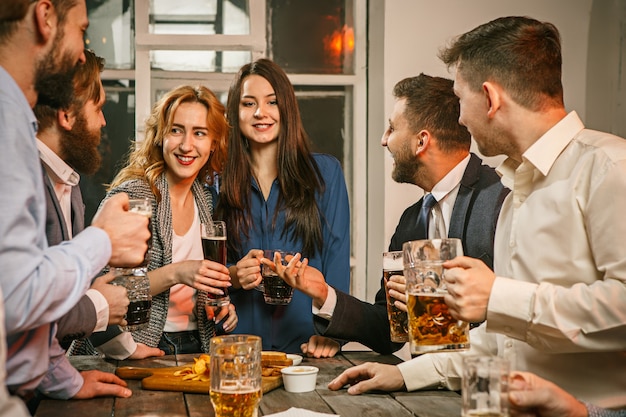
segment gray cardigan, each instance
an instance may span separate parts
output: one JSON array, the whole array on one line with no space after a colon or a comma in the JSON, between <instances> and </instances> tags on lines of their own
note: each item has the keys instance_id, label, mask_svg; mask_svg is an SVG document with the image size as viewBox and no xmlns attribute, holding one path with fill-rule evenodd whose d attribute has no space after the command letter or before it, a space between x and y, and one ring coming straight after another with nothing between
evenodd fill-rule
<instances>
[{"instance_id":1,"label":"gray cardigan","mask_svg":"<svg viewBox=\"0 0 626 417\"><path fill-rule=\"evenodd\" d=\"M171 205L167 181L163 173L157 180L156 185L161 194L161 200L158 204L156 198L146 180L130 180L123 183L108 193L103 202L114 195L123 192L127 193L130 198L150 198L153 207L152 224L152 245L148 270L153 270L172 263L172 238L173 234ZM165 325L169 303L169 289L153 297L149 324L147 329L138 331L132 333L134 340L152 347L157 347ZM93 346L99 346L121 333L119 326L110 326L105 332L94 333L88 340L76 341L72 347L71 354L97 354ZM203 186L197 178L191 187L198 209L201 222L210 222L213 208L211 189ZM213 321L208 319L205 314L198 314L198 327L203 352L209 353L209 340L215 333L215 325ZM206 292L199 291L197 297L197 303L199 311L204 312L204 305L206 301Z\"/></svg>"}]
</instances>

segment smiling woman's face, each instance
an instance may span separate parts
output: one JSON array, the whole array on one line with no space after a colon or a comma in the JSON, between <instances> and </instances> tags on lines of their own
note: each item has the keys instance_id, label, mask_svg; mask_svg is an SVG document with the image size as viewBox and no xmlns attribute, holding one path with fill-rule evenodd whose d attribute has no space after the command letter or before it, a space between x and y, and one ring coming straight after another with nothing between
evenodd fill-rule
<instances>
[{"instance_id":1,"label":"smiling woman's face","mask_svg":"<svg viewBox=\"0 0 626 417\"><path fill-rule=\"evenodd\" d=\"M208 111L204 105L196 102L181 103L175 112L171 129L165 136L163 142L163 153L168 179L175 183L188 181L193 182L201 169L209 159L213 146L213 139L210 135L207 125L207 119Z\"/></svg>"},{"instance_id":2,"label":"smiling woman's face","mask_svg":"<svg viewBox=\"0 0 626 417\"><path fill-rule=\"evenodd\" d=\"M278 136L280 129L280 123L279 104L276 100L276 95L274 90L270 83L264 78L258 75L250 75L243 82L239 108L239 124L242 134L251 141L259 143L268 143L274 141Z\"/></svg>"}]
</instances>

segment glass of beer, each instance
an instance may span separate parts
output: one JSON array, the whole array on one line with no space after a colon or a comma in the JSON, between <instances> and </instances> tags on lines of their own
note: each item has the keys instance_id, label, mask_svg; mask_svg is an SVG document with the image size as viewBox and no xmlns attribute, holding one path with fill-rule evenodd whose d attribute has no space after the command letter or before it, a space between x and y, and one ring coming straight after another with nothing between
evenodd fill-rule
<instances>
[{"instance_id":1,"label":"glass of beer","mask_svg":"<svg viewBox=\"0 0 626 417\"><path fill-rule=\"evenodd\" d=\"M226 266L227 258L227 238L225 221L214 221L209 224L201 223L201 234L204 259L220 263ZM210 293L206 293L206 306L224 306L230 304L230 298L226 287L220 289L224 292L223 296Z\"/></svg>"},{"instance_id":2,"label":"glass of beer","mask_svg":"<svg viewBox=\"0 0 626 417\"><path fill-rule=\"evenodd\" d=\"M293 288L288 284L273 270L267 265L261 263L262 287L265 303L273 305L286 305L291 302L293 295ZM281 256L281 262L285 265L286 263L285 256L294 254L278 250L264 250L264 258L274 261L274 256L277 251Z\"/></svg>"},{"instance_id":3,"label":"glass of beer","mask_svg":"<svg viewBox=\"0 0 626 417\"><path fill-rule=\"evenodd\" d=\"M260 337L251 335L229 335L225 336L215 336L210 341L210 399L214 408L216 417L256 417L258 413L258 406L262 396L261 352L262 348Z\"/></svg>"},{"instance_id":4,"label":"glass of beer","mask_svg":"<svg viewBox=\"0 0 626 417\"><path fill-rule=\"evenodd\" d=\"M387 306L387 310L390 327L390 333L391 341L400 343L409 341L408 330L408 317L407 313L397 308L394 303L394 298L389 295L387 284L391 276L398 275L402 276L404 272L403 269L403 251L383 252L383 277Z\"/></svg>"},{"instance_id":5,"label":"glass of beer","mask_svg":"<svg viewBox=\"0 0 626 417\"><path fill-rule=\"evenodd\" d=\"M127 290L127 295L129 299L129 304L125 319L128 325L121 327L126 331L134 331L146 329L149 322L151 306L150 284L147 275L147 267L149 262L152 239L148 239L148 249L141 264L131 268L114 268L112 269L116 277L110 284L124 286ZM152 205L150 199L146 198L129 200L129 211L139 214L148 218L149 222L148 229L152 232Z\"/></svg>"},{"instance_id":6,"label":"glass of beer","mask_svg":"<svg viewBox=\"0 0 626 417\"><path fill-rule=\"evenodd\" d=\"M509 361L501 357L487 356L471 356L463 358L462 390L462 417L476 417L483 416L504 417L509 415L508 393L509 379Z\"/></svg>"},{"instance_id":7,"label":"glass of beer","mask_svg":"<svg viewBox=\"0 0 626 417\"><path fill-rule=\"evenodd\" d=\"M444 297L447 292L444 276L443 263L463 254L461 239L451 239L439 239L410 241L403 244L403 252L404 274L406 281L406 288L409 325L410 353L414 355L431 352L469 349L469 324L465 322L456 320L452 317L444 301Z\"/></svg>"}]
</instances>

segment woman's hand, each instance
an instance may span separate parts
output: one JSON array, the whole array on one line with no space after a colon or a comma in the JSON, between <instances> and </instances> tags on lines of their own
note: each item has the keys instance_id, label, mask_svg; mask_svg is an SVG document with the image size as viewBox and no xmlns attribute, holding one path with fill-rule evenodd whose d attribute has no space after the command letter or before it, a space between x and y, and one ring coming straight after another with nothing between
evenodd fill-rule
<instances>
[{"instance_id":1,"label":"woman's hand","mask_svg":"<svg viewBox=\"0 0 626 417\"><path fill-rule=\"evenodd\" d=\"M263 256L263 250L257 249L251 249L245 257L238 261L236 265L235 282L233 283L235 288L242 288L246 290L251 290L258 286L262 281L261 271L260 267Z\"/></svg>"},{"instance_id":2,"label":"woman's hand","mask_svg":"<svg viewBox=\"0 0 626 417\"><path fill-rule=\"evenodd\" d=\"M222 306L219 311L215 319L216 326L221 324L221 326L225 333L229 333L233 331L236 327L238 322L238 318L234 304L229 304L226 306Z\"/></svg>"},{"instance_id":3,"label":"woman's hand","mask_svg":"<svg viewBox=\"0 0 626 417\"><path fill-rule=\"evenodd\" d=\"M231 286L229 271L227 267L219 263L208 260L188 260L169 264L148 273L151 287L151 294L154 295L161 293L176 284L183 284L202 291L217 295L223 295L223 288L227 288Z\"/></svg>"}]
</instances>

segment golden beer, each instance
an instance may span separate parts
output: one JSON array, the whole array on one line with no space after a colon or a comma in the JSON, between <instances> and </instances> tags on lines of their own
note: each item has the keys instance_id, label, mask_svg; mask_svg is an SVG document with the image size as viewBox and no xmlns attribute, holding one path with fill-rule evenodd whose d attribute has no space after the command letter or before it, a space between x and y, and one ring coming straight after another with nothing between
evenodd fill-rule
<instances>
[{"instance_id":1,"label":"golden beer","mask_svg":"<svg viewBox=\"0 0 626 417\"><path fill-rule=\"evenodd\" d=\"M409 293L407 303L409 322L409 328L411 344L411 353L416 354L439 350L460 350L469 348L469 326L464 322L457 321L452 317L444 300L444 294L415 294Z\"/></svg>"},{"instance_id":2,"label":"golden beer","mask_svg":"<svg viewBox=\"0 0 626 417\"><path fill-rule=\"evenodd\" d=\"M234 392L228 391L216 391L210 390L210 398L214 408L216 417L256 417L258 405L261 399L261 390L251 391L238 391Z\"/></svg>"}]
</instances>

